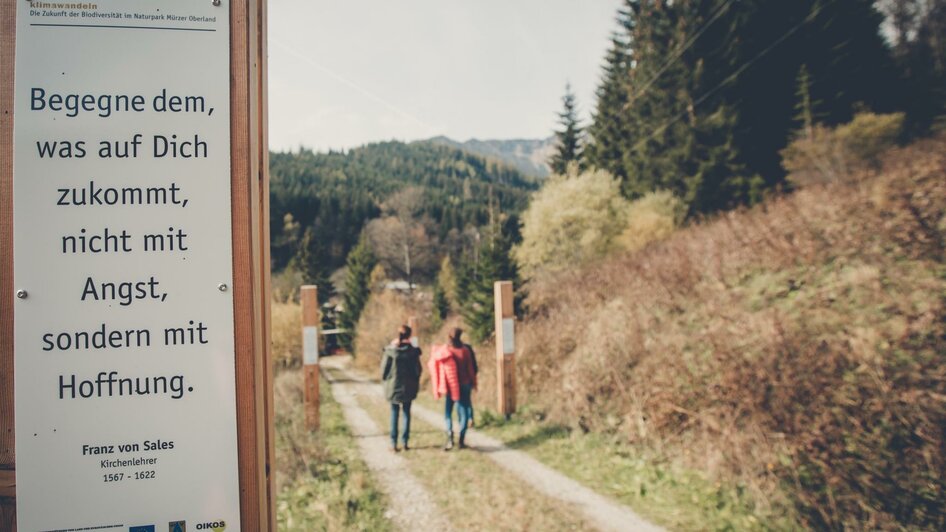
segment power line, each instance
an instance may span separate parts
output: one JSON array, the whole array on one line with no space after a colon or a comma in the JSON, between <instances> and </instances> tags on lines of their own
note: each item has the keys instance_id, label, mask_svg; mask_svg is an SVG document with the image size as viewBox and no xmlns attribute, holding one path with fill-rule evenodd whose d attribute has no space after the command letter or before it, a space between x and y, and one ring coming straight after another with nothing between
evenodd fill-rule
<instances>
[{"instance_id":1,"label":"power line","mask_svg":"<svg viewBox=\"0 0 946 532\"><path fill-rule=\"evenodd\" d=\"M791 28L756 56L745 63L733 73L712 89L705 93L693 103L692 107L695 108L727 84L733 81L743 72L796 32L805 24L810 22L827 6L836 2L838 0L834 0L823 4L813 11L803 20ZM631 151L636 151L643 145L656 137L687 114L687 110L678 114L654 130L654 132L631 147Z\"/></svg>"},{"instance_id":2,"label":"power line","mask_svg":"<svg viewBox=\"0 0 946 532\"><path fill-rule=\"evenodd\" d=\"M731 6L734 0L727 0L698 31L694 33L692 37L678 49L676 53L663 65L649 82L645 83L643 87L630 96L627 106L629 106L638 98L645 95L646 91L651 87L672 64L677 61L714 22Z\"/></svg>"}]
</instances>

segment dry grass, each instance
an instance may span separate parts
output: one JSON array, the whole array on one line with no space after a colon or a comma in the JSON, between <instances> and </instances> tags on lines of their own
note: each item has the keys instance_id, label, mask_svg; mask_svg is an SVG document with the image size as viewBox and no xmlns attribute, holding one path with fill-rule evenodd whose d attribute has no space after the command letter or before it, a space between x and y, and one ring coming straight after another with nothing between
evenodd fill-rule
<instances>
[{"instance_id":1,"label":"dry grass","mask_svg":"<svg viewBox=\"0 0 946 532\"><path fill-rule=\"evenodd\" d=\"M272 348L274 364L281 368L293 368L301 366L302 340L302 318L301 305L297 302L285 302L273 301L271 305L272 319Z\"/></svg>"},{"instance_id":2,"label":"dry grass","mask_svg":"<svg viewBox=\"0 0 946 532\"><path fill-rule=\"evenodd\" d=\"M763 514L779 515L796 512L802 523L813 528L946 529L946 440L946 266L946 138L890 153L881 176L868 182L812 187L746 211L732 212L679 232L666 241L574 271L536 280L530 285L529 313L519 336L519 367L524 400L542 407L553 420L584 430L622 435L628 442L724 481L744 485Z\"/></svg>"},{"instance_id":3,"label":"dry grass","mask_svg":"<svg viewBox=\"0 0 946 532\"><path fill-rule=\"evenodd\" d=\"M297 531L390 530L392 526L385 516L386 501L375 485L368 469L359 456L358 447L344 421L340 406L332 398L328 384L323 381L321 387L321 430L314 434L305 430L302 403L302 373L297 369L277 373L274 389L276 417L276 461L274 469L277 497L277 520L279 529Z\"/></svg>"}]
</instances>

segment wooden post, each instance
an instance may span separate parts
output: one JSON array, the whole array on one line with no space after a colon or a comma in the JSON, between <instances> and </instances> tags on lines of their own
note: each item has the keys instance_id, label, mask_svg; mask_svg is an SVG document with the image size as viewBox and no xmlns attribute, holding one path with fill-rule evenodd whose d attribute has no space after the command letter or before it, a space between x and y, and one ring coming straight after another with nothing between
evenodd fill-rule
<instances>
[{"instance_id":1,"label":"wooden post","mask_svg":"<svg viewBox=\"0 0 946 532\"><path fill-rule=\"evenodd\" d=\"M412 333L411 338L411 342L415 347L419 347L418 332L418 321L416 316L409 316L407 324L411 329Z\"/></svg>"},{"instance_id":2,"label":"wooden post","mask_svg":"<svg viewBox=\"0 0 946 532\"><path fill-rule=\"evenodd\" d=\"M235 341L237 425L241 519L242 530L276 531L274 480L275 458L274 419L270 313L269 185L267 123L267 0L231 0L230 6L231 187L234 287L234 333Z\"/></svg>"},{"instance_id":3,"label":"wooden post","mask_svg":"<svg viewBox=\"0 0 946 532\"><path fill-rule=\"evenodd\" d=\"M312 431L318 430L320 425L319 405L319 323L320 315L317 294L317 285L305 285L301 287L300 297L302 309L303 358L305 421L307 430Z\"/></svg>"},{"instance_id":4,"label":"wooden post","mask_svg":"<svg viewBox=\"0 0 946 532\"><path fill-rule=\"evenodd\" d=\"M494 285L495 323L496 337L498 412L508 417L516 411L515 353L515 342L514 333L515 323L513 285L511 281L496 281Z\"/></svg>"}]
</instances>

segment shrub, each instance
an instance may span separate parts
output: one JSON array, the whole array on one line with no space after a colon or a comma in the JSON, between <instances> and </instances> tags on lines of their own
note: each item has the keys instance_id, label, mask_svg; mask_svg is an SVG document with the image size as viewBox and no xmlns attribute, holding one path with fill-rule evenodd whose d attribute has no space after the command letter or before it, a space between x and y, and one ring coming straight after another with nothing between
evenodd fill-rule
<instances>
[{"instance_id":1,"label":"shrub","mask_svg":"<svg viewBox=\"0 0 946 532\"><path fill-rule=\"evenodd\" d=\"M686 207L681 200L668 191L657 191L648 194L630 204L627 216L627 224L624 230L616 240L623 249L634 251L645 247L648 243L665 239L681 224L686 212Z\"/></svg>"},{"instance_id":2,"label":"shrub","mask_svg":"<svg viewBox=\"0 0 946 532\"><path fill-rule=\"evenodd\" d=\"M272 335L272 352L274 364L279 367L295 367L301 364L302 343L301 314L301 307L298 303L274 301L271 303L272 321L271 327Z\"/></svg>"},{"instance_id":3,"label":"shrub","mask_svg":"<svg viewBox=\"0 0 946 532\"><path fill-rule=\"evenodd\" d=\"M621 195L619 181L603 170L595 170L576 175L553 176L544 187L534 194L529 206L522 216L522 243L514 249L514 255L524 274L532 278L539 270L555 271L599 257L614 249L616 237L621 233L626 219L628 203Z\"/></svg>"},{"instance_id":4,"label":"shrub","mask_svg":"<svg viewBox=\"0 0 946 532\"><path fill-rule=\"evenodd\" d=\"M303 274L292 266L288 266L281 271L271 276L271 287L272 297L274 301L285 302L299 301L299 289L304 284Z\"/></svg>"},{"instance_id":5,"label":"shrub","mask_svg":"<svg viewBox=\"0 0 946 532\"><path fill-rule=\"evenodd\" d=\"M881 155L894 146L902 130L904 119L903 113L888 114L858 113L852 122L833 128L817 125L812 128L810 136L799 137L781 152L783 166L789 173L789 180L798 185L863 179L864 175L874 173L878 168Z\"/></svg>"}]
</instances>

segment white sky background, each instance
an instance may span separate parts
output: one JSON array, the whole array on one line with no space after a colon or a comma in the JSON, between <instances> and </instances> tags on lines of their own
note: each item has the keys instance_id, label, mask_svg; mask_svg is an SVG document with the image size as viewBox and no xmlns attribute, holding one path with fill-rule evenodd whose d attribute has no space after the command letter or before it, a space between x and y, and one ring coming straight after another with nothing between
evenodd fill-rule
<instances>
[{"instance_id":1,"label":"white sky background","mask_svg":"<svg viewBox=\"0 0 946 532\"><path fill-rule=\"evenodd\" d=\"M421 139L443 134L457 140L476 139L545 138L553 133L566 81L570 81L579 101L582 117L587 122L611 33L618 27L614 19L621 0L274 0L269 3L269 63L270 147L275 150L295 150L301 145L320 151L355 147L372 141Z\"/></svg>"}]
</instances>

